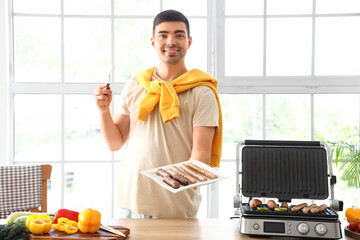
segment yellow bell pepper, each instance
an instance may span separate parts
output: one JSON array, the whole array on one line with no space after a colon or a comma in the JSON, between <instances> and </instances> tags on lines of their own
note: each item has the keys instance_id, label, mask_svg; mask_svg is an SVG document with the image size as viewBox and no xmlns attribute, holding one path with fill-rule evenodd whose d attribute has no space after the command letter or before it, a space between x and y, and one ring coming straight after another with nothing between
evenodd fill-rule
<instances>
[{"instance_id":1,"label":"yellow bell pepper","mask_svg":"<svg viewBox=\"0 0 360 240\"><path fill-rule=\"evenodd\" d=\"M353 208L348 208L345 213L345 215L347 219L348 223L355 222L359 223L360 221L360 208L358 207L351 207Z\"/></svg>"},{"instance_id":2,"label":"yellow bell pepper","mask_svg":"<svg viewBox=\"0 0 360 240\"><path fill-rule=\"evenodd\" d=\"M52 227L57 230L65 232L69 234L73 234L78 232L78 224L76 221L70 220L64 217L60 217L62 218L58 218L57 223L58 224L53 224Z\"/></svg>"},{"instance_id":3,"label":"yellow bell pepper","mask_svg":"<svg viewBox=\"0 0 360 240\"><path fill-rule=\"evenodd\" d=\"M101 222L101 213L98 211L89 208L84 210L79 213L78 225L79 229L82 233L93 233L97 232L100 228Z\"/></svg>"},{"instance_id":4,"label":"yellow bell pepper","mask_svg":"<svg viewBox=\"0 0 360 240\"><path fill-rule=\"evenodd\" d=\"M63 218L59 218L58 221L57 225L58 223L58 228L56 228L60 231L65 231L65 230L67 227L67 225L69 221L67 218L61 217Z\"/></svg>"},{"instance_id":5,"label":"yellow bell pepper","mask_svg":"<svg viewBox=\"0 0 360 240\"><path fill-rule=\"evenodd\" d=\"M37 234L48 233L51 229L52 225L52 221L50 217L48 215L42 214L38 214L40 215L30 215L27 219L25 223L26 227L28 228L31 233Z\"/></svg>"},{"instance_id":6,"label":"yellow bell pepper","mask_svg":"<svg viewBox=\"0 0 360 240\"><path fill-rule=\"evenodd\" d=\"M45 223L42 219L38 218L34 220L30 223L29 227L29 231L34 234L40 234L44 233L45 229Z\"/></svg>"},{"instance_id":7,"label":"yellow bell pepper","mask_svg":"<svg viewBox=\"0 0 360 240\"><path fill-rule=\"evenodd\" d=\"M73 234L77 232L78 230L78 222L71 220L70 219L67 225L67 229L66 227L65 232L69 234Z\"/></svg>"}]
</instances>

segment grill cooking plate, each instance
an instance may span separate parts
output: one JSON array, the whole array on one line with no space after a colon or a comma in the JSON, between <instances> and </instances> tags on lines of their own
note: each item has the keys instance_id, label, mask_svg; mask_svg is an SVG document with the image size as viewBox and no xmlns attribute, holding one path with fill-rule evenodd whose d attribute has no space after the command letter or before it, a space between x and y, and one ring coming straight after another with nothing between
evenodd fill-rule
<instances>
[{"instance_id":1,"label":"grill cooking plate","mask_svg":"<svg viewBox=\"0 0 360 240\"><path fill-rule=\"evenodd\" d=\"M268 217L283 217L287 218L291 217L292 218L313 219L321 219L336 220L338 219L338 215L333 209L328 207L328 208L323 211L319 213L310 213L310 212L306 214L304 213L300 210L296 212L292 212L290 209L296 205L290 206L288 211L278 211L272 210L266 211L262 211L255 208L250 208L249 204L244 203L242 206L242 211L243 215L253 216ZM264 208L268 208L266 204L263 204L258 207Z\"/></svg>"}]
</instances>

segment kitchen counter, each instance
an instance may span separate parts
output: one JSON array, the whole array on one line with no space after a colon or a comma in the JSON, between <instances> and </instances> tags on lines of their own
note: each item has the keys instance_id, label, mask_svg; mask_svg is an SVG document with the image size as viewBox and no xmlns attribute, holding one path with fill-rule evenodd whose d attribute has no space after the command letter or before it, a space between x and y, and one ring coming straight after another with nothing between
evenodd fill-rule
<instances>
[{"instance_id":1,"label":"kitchen counter","mask_svg":"<svg viewBox=\"0 0 360 240\"><path fill-rule=\"evenodd\" d=\"M138 240L142 239L151 240L195 240L253 240L285 239L289 240L295 238L269 238L251 237L239 233L237 221L229 219L114 219L112 220L104 220L104 223L108 225L117 225L126 227L130 229L130 235L125 239L132 240ZM344 231L342 233L344 239L348 240L353 239L345 236ZM342 223L342 230L344 225L347 222ZM306 238L298 238L302 240Z\"/></svg>"},{"instance_id":2,"label":"kitchen counter","mask_svg":"<svg viewBox=\"0 0 360 240\"><path fill-rule=\"evenodd\" d=\"M289 240L295 238L271 238L251 237L239 233L237 221L228 219L103 219L102 223L108 225L119 226L123 226L130 229L130 234L125 240L170 240L265 240L276 239ZM347 225L347 221L342 221L342 240L354 240L352 238L345 236L343 228ZM0 224L4 224L5 220L0 218ZM307 238L299 238L298 239L304 240Z\"/></svg>"},{"instance_id":3,"label":"kitchen counter","mask_svg":"<svg viewBox=\"0 0 360 240\"><path fill-rule=\"evenodd\" d=\"M138 240L142 239L151 240L225 240L233 240L248 239L239 233L237 224L235 221L228 219L118 219L104 220L105 225L119 225L130 229L130 235L125 239L130 240Z\"/></svg>"}]
</instances>

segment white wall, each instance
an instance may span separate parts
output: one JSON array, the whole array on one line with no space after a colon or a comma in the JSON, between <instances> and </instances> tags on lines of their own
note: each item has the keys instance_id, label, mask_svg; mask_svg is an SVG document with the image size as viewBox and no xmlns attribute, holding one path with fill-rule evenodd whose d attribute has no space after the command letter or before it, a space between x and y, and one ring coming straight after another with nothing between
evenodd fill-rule
<instances>
[{"instance_id":1,"label":"white wall","mask_svg":"<svg viewBox=\"0 0 360 240\"><path fill-rule=\"evenodd\" d=\"M0 65L0 165L4 165L8 163L9 151L8 131L9 127L8 118L9 109L8 78L9 69L8 60L8 18L7 0L1 0L0 3Z\"/></svg>"}]
</instances>

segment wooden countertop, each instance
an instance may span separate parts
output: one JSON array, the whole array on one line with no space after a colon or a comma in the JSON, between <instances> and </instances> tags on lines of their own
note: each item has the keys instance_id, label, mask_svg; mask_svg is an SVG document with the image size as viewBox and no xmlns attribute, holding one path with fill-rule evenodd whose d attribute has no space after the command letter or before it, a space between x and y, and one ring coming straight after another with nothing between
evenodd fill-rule
<instances>
[{"instance_id":1,"label":"wooden countertop","mask_svg":"<svg viewBox=\"0 0 360 240\"><path fill-rule=\"evenodd\" d=\"M128 240L181 240L259 240L280 239L285 240L296 239L294 238L279 238L271 237L273 238L250 237L246 235L240 234L238 227L239 223L235 220L227 219L218 219L212 218L214 219L103 219L102 223L107 225L122 226L130 229L130 235L125 239ZM347 221L342 221L342 240L352 240L354 239L344 235L344 226L348 225ZM5 220L0 218L0 224L4 224ZM306 238L297 238L303 240Z\"/></svg>"},{"instance_id":2,"label":"wooden countertop","mask_svg":"<svg viewBox=\"0 0 360 240\"><path fill-rule=\"evenodd\" d=\"M130 235L125 239L132 240L170 240L168 239L175 240L258 240L281 239L295 239L293 238L265 238L251 237L239 233L237 221L229 219L113 219L111 220L104 220L104 223L108 225L117 225L126 227L130 229ZM344 231L342 232L343 240L352 240L352 238L345 236ZM342 230L347 224L346 222L342 222ZM306 238L297 238L301 240Z\"/></svg>"},{"instance_id":3,"label":"wooden countertop","mask_svg":"<svg viewBox=\"0 0 360 240\"><path fill-rule=\"evenodd\" d=\"M151 240L234 240L247 239L238 232L238 225L235 221L228 219L116 219L104 220L105 225L119 225L130 229L130 235L125 239L130 240L138 240L142 239Z\"/></svg>"}]
</instances>

